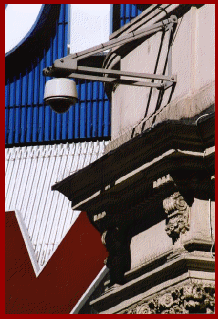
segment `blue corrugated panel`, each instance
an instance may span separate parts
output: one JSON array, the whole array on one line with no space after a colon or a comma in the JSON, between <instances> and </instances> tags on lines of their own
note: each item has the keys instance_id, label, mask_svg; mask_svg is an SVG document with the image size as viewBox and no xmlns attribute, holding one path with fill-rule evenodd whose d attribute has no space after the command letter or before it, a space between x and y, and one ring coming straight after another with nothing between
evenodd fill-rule
<instances>
[{"instance_id":1,"label":"blue corrugated panel","mask_svg":"<svg viewBox=\"0 0 218 319\"><path fill-rule=\"evenodd\" d=\"M9 98L10 94L9 91L9 80L6 84L5 91L5 142L6 144L8 139L9 125Z\"/></svg>"},{"instance_id":2,"label":"blue corrugated panel","mask_svg":"<svg viewBox=\"0 0 218 319\"><path fill-rule=\"evenodd\" d=\"M22 87L21 82L21 76L17 79L16 96L16 109L15 126L16 124L15 131L15 143L19 143L21 131L21 114L20 110L21 100Z\"/></svg>"},{"instance_id":3,"label":"blue corrugated panel","mask_svg":"<svg viewBox=\"0 0 218 319\"><path fill-rule=\"evenodd\" d=\"M145 8L149 6L150 5L144 4L143 5L137 4L115 4L113 5L112 24L112 29L113 33L115 31L127 23L131 21L131 19L132 19L139 15Z\"/></svg>"},{"instance_id":4,"label":"blue corrugated panel","mask_svg":"<svg viewBox=\"0 0 218 319\"><path fill-rule=\"evenodd\" d=\"M8 139L10 143L12 143L14 139L14 135L15 121L14 122L15 115L16 103L15 105L16 94L16 90L15 81L13 81L13 82L9 84L9 90L10 94L9 99L9 130Z\"/></svg>"},{"instance_id":5,"label":"blue corrugated panel","mask_svg":"<svg viewBox=\"0 0 218 319\"><path fill-rule=\"evenodd\" d=\"M51 66L55 59L60 58L67 55L68 33L68 4L61 4L58 18L56 22L56 32L50 39L50 46L46 50L42 48L42 54L26 66L26 70L19 72L11 79L6 79L5 94L5 141L6 147L17 145L28 145L42 143L56 143L70 141L74 141L82 139L89 140L97 139L101 140L110 138L110 103L104 91L102 83L94 82L82 82L78 81L77 85L79 101L75 106L70 108L69 112L60 115L51 111L50 107L44 104L43 100L45 83L50 78L45 78L42 74L42 70L47 66ZM51 32L48 28L47 32Z\"/></svg>"},{"instance_id":6,"label":"blue corrugated panel","mask_svg":"<svg viewBox=\"0 0 218 319\"><path fill-rule=\"evenodd\" d=\"M129 22L133 18L134 18L139 15L142 11L138 8L136 4L120 4L121 17L120 26L121 27L125 24Z\"/></svg>"}]
</instances>

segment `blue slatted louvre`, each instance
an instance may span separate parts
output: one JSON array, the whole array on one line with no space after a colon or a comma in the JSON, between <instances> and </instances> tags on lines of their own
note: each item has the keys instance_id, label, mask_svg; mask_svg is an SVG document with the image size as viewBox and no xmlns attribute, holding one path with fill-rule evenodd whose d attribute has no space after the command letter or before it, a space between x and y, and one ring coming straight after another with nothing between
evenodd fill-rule
<instances>
[{"instance_id":1,"label":"blue slatted louvre","mask_svg":"<svg viewBox=\"0 0 218 319\"><path fill-rule=\"evenodd\" d=\"M31 61L27 61L22 70L10 77L6 71L5 92L5 141L6 147L53 143L62 143L80 140L106 140L110 138L110 103L104 91L102 83L84 82L77 81L77 86L79 98L78 103L65 114L57 114L52 111L48 105L45 105L43 100L45 83L50 78L45 78L42 73L43 69L52 64L54 60L68 55L68 4L61 4L59 7L59 12L55 27L56 31L52 33L49 25L46 31L50 36L48 48L37 48L41 53ZM32 43L30 48L34 48L34 43ZM50 7L56 5L46 5ZM16 57L16 51L13 56Z\"/></svg>"},{"instance_id":2,"label":"blue slatted louvre","mask_svg":"<svg viewBox=\"0 0 218 319\"><path fill-rule=\"evenodd\" d=\"M16 84L14 80L13 82L9 83L9 93L10 91L9 98L9 128L8 137L9 143L12 143L14 139L14 135L15 123L14 119L15 117L15 111L16 107L15 103L16 97Z\"/></svg>"},{"instance_id":3,"label":"blue slatted louvre","mask_svg":"<svg viewBox=\"0 0 218 319\"><path fill-rule=\"evenodd\" d=\"M39 107L34 107L33 110L33 133L32 138L33 142L37 142L38 138L38 133L39 115ZM36 69L35 67L34 78L34 92L39 92L39 86L40 82L39 77L40 79L40 74L39 67L37 67ZM34 105L39 105L39 94L34 94L33 106ZM39 63L39 59L37 59L37 64Z\"/></svg>"},{"instance_id":4,"label":"blue slatted louvre","mask_svg":"<svg viewBox=\"0 0 218 319\"><path fill-rule=\"evenodd\" d=\"M9 125L9 95L10 97L9 88L9 81L7 81L5 88L5 142L6 144L8 139Z\"/></svg>"},{"instance_id":5,"label":"blue slatted louvre","mask_svg":"<svg viewBox=\"0 0 218 319\"><path fill-rule=\"evenodd\" d=\"M120 27L121 27L127 23L131 21L131 19L132 19L139 15L142 11L141 7L136 7L139 5L133 4L120 4L121 19L120 23Z\"/></svg>"},{"instance_id":6,"label":"blue slatted louvre","mask_svg":"<svg viewBox=\"0 0 218 319\"><path fill-rule=\"evenodd\" d=\"M19 76L18 80L17 78L16 99L16 108L15 125L16 125L15 130L15 143L19 143L21 132L21 111L20 113L21 97L22 90L21 81L21 76Z\"/></svg>"},{"instance_id":7,"label":"blue slatted louvre","mask_svg":"<svg viewBox=\"0 0 218 319\"><path fill-rule=\"evenodd\" d=\"M150 4L115 4L111 6L113 6L112 19L112 32L114 32L123 26L142 13L142 11L146 9L146 7L150 6Z\"/></svg>"},{"instance_id":8,"label":"blue slatted louvre","mask_svg":"<svg viewBox=\"0 0 218 319\"><path fill-rule=\"evenodd\" d=\"M80 116L80 109L79 104L78 102L75 106L75 119L74 121L75 125L74 130L75 138L78 139L80 135L80 120L79 122ZM78 98L81 104L81 90L82 86L80 82L79 81L77 88L78 94Z\"/></svg>"},{"instance_id":9,"label":"blue slatted louvre","mask_svg":"<svg viewBox=\"0 0 218 319\"><path fill-rule=\"evenodd\" d=\"M93 84L91 81L87 88L87 101L88 99L87 104L87 137L90 138L92 134L91 132L92 128L92 124L91 126L92 120L92 109L93 93Z\"/></svg>"},{"instance_id":10,"label":"blue slatted louvre","mask_svg":"<svg viewBox=\"0 0 218 319\"><path fill-rule=\"evenodd\" d=\"M68 52L68 5L63 3L60 7L59 15L56 24L56 32L50 39L50 46L44 51L42 56L37 57L37 62L26 65L26 70L15 75L12 80L11 78L6 79L5 94L5 141L6 147L28 145L42 143L62 143L68 141L87 140L97 139L101 140L110 138L110 103L104 91L103 83L77 81L77 85L79 96L79 102L65 114L57 114L51 111L50 107L44 104L43 100L45 83L49 78L45 78L42 74L43 68L52 64L54 60L66 56ZM141 13L146 5L126 4L115 4L113 7L113 16L115 11L119 21L114 28L114 22L112 17L112 22L113 26L112 31L114 31L130 21ZM51 32L48 28L47 32Z\"/></svg>"}]
</instances>

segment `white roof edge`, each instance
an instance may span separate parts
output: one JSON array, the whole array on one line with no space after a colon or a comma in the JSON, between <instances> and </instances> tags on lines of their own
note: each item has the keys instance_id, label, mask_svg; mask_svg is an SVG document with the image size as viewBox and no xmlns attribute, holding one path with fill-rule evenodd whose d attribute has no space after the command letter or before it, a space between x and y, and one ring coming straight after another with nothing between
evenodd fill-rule
<instances>
[{"instance_id":1,"label":"white roof edge","mask_svg":"<svg viewBox=\"0 0 218 319\"><path fill-rule=\"evenodd\" d=\"M36 277L38 276L40 272L40 268L38 263L37 260L32 243L29 236L24 220L20 211L16 210L15 211L15 215L17 219L22 235L23 236L26 247L28 253L34 270Z\"/></svg>"},{"instance_id":2,"label":"white roof edge","mask_svg":"<svg viewBox=\"0 0 218 319\"><path fill-rule=\"evenodd\" d=\"M85 304L93 292L99 284L100 282L108 272L110 270L105 266L104 266L96 277L92 282L88 288L82 296L74 307L71 311L70 314L78 314L78 313Z\"/></svg>"}]
</instances>

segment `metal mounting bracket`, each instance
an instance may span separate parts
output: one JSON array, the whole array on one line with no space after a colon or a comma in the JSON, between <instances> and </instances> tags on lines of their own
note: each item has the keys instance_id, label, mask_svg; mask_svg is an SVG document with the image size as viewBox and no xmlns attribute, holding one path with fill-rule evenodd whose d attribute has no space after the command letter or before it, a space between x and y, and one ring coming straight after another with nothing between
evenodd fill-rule
<instances>
[{"instance_id":1,"label":"metal mounting bracket","mask_svg":"<svg viewBox=\"0 0 218 319\"><path fill-rule=\"evenodd\" d=\"M177 17L173 15L167 19L137 31L131 32L127 35L114 39L91 48L65 57L60 59L55 60L53 65L44 69L43 74L44 76L55 77L63 77L80 79L85 80L100 81L114 84L117 83L127 85L150 87L154 87L158 89L166 89L176 83L176 76L172 74L172 49L170 48L168 56L168 75L141 73L122 71L110 69L85 66L78 65L78 61L103 52L114 47L120 47L130 42L153 34L159 31L165 30L173 31L173 25L177 23ZM145 79L151 80L153 81L144 81ZM159 80L159 82L154 82L154 80Z\"/></svg>"}]
</instances>

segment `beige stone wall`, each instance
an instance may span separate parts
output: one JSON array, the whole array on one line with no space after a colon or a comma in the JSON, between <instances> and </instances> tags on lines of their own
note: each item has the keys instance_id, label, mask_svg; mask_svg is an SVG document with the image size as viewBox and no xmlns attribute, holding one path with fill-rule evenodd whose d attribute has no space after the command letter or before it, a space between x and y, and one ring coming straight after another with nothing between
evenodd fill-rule
<instances>
[{"instance_id":1,"label":"beige stone wall","mask_svg":"<svg viewBox=\"0 0 218 319\"><path fill-rule=\"evenodd\" d=\"M193 7L181 18L178 21L175 39L173 43L172 58L172 73L177 75L177 83L172 97L171 102L190 97L201 89L214 82L215 76L215 15L215 8L214 4L207 4L199 8ZM145 115L148 116L155 112L159 91L156 89L152 89L152 96L148 106L148 101L150 92L150 88L135 87L131 86L119 85L112 95L112 140L125 132L128 128L132 127L142 120ZM141 44L125 57L121 61L121 70L136 72L154 73L159 48L161 41L161 32L159 32ZM160 59L156 71L157 74L162 74L166 58L167 48L169 41L169 32L167 32L164 38L160 55ZM171 91L171 87L165 91L161 106L167 105ZM187 110L184 110L184 115L187 116Z\"/></svg>"},{"instance_id":2,"label":"beige stone wall","mask_svg":"<svg viewBox=\"0 0 218 319\"><path fill-rule=\"evenodd\" d=\"M131 269L138 267L144 263L148 263L157 258L161 258L161 255L167 254L175 251L179 248L192 243L197 243L201 245L207 245L212 247L215 240L215 205L214 201L202 200L195 198L190 210L188 223L190 227L185 233L181 233L178 241L173 245L172 239L167 234L165 229L166 225L166 221L164 220L133 237L131 241Z\"/></svg>"},{"instance_id":3,"label":"beige stone wall","mask_svg":"<svg viewBox=\"0 0 218 319\"><path fill-rule=\"evenodd\" d=\"M140 233L132 238L131 243L131 269L137 267L146 262L148 262L155 258L160 257L161 254L165 253L171 249L172 249L172 238L168 237L165 231L165 219L159 223L151 227L147 230Z\"/></svg>"}]
</instances>

